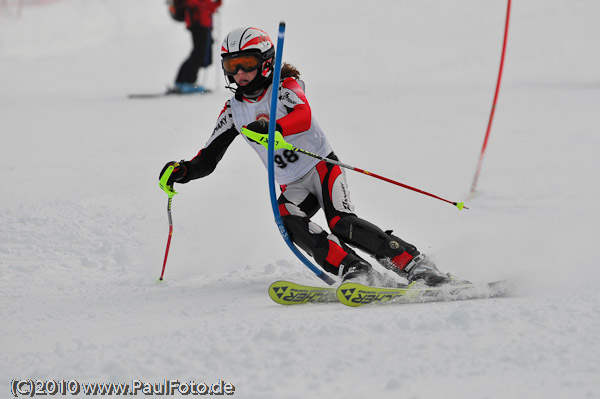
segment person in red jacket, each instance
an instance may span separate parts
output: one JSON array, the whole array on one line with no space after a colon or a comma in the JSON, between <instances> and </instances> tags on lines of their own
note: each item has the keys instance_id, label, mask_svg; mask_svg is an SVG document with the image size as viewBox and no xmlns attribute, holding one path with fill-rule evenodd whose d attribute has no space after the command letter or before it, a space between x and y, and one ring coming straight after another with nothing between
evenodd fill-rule
<instances>
[{"instance_id":1,"label":"person in red jacket","mask_svg":"<svg viewBox=\"0 0 600 399\"><path fill-rule=\"evenodd\" d=\"M212 64L212 28L213 24L212 20L212 16L222 4L221 0L214 1L210 0L183 0L184 19L187 28L190 32L192 37L193 48L187 59L181 65L175 80L175 86L172 91L183 93L205 92L205 87L196 84L198 77L198 73L200 68L206 67Z\"/></svg>"}]
</instances>

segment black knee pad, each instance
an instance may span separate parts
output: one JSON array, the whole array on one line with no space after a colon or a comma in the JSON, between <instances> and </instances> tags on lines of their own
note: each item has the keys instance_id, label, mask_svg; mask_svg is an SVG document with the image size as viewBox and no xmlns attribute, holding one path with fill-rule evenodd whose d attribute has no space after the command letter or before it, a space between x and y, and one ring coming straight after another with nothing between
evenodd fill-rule
<instances>
[{"instance_id":1,"label":"black knee pad","mask_svg":"<svg viewBox=\"0 0 600 399\"><path fill-rule=\"evenodd\" d=\"M292 241L313 258L317 264L324 268L327 272L338 275L338 266L330 264L327 260L330 250L330 246L328 238L328 233L323 230L317 225L311 222L308 218L295 215L288 215L281 218Z\"/></svg>"},{"instance_id":2,"label":"black knee pad","mask_svg":"<svg viewBox=\"0 0 600 399\"><path fill-rule=\"evenodd\" d=\"M311 232L309 229L309 224L310 220L308 218L295 215L289 215L281 217L287 231L292 241L309 254L309 255L314 256L314 250L318 241L320 241L316 235L322 235L326 240L327 234L324 232Z\"/></svg>"}]
</instances>

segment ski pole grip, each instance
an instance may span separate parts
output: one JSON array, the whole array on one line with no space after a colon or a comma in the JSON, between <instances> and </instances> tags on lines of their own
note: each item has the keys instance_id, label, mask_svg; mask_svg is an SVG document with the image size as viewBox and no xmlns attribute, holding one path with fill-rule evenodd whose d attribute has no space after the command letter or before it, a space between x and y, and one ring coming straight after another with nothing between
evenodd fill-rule
<instances>
[{"instance_id":1,"label":"ski pole grip","mask_svg":"<svg viewBox=\"0 0 600 399\"><path fill-rule=\"evenodd\" d=\"M255 132L242 126L241 133L245 136L268 149L268 134L264 134ZM284 149L293 150L296 148L290 144L285 141L282 135L279 131L275 131L275 136L274 141L275 145L274 150Z\"/></svg>"},{"instance_id":2,"label":"ski pole grip","mask_svg":"<svg viewBox=\"0 0 600 399\"><path fill-rule=\"evenodd\" d=\"M159 181L159 186L171 199L176 194L178 194L174 189L173 187L168 185L168 181L172 174L175 168L179 166L179 163L176 162L168 167L161 177Z\"/></svg>"}]
</instances>

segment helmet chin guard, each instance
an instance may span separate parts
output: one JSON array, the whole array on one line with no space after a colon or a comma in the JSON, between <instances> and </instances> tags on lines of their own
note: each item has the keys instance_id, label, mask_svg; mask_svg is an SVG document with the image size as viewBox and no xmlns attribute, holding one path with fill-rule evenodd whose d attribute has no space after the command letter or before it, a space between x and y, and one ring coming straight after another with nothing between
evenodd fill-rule
<instances>
[{"instance_id":1,"label":"helmet chin guard","mask_svg":"<svg viewBox=\"0 0 600 399\"><path fill-rule=\"evenodd\" d=\"M221 56L223 59L230 57L237 56L242 53L249 52L259 55L262 63L258 70L256 78L246 86L240 86L232 87L231 84L235 84L234 76L224 73L226 78L230 85L226 86L236 94L236 98L240 101L242 95L252 93L266 87L271 83L273 75L273 64L275 53L275 48L271 39L267 33L261 29L250 27L245 27L236 29L228 34L223 41L221 49Z\"/></svg>"}]
</instances>

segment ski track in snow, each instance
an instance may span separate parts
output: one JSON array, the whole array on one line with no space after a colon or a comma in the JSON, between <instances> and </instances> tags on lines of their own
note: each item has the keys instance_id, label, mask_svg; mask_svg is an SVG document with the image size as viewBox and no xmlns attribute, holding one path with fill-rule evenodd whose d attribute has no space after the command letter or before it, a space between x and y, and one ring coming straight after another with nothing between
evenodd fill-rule
<instances>
[{"instance_id":1,"label":"ski track in snow","mask_svg":"<svg viewBox=\"0 0 600 399\"><path fill-rule=\"evenodd\" d=\"M514 3L503 85L476 198L465 201L471 210L459 212L438 201L349 172L349 183L358 213L416 244L445 270L477 282L509 278L518 281L518 291L510 298L456 302L347 308L338 303L285 307L274 304L266 294L270 282L281 279L320 284L283 244L269 210L266 172L244 144L233 143L214 175L181 187L173 202L174 234L164 281L157 284L167 237L166 196L157 188L157 174L168 159L192 158L210 136L216 116L229 96L213 66L208 70L208 85L216 90L209 96L127 101L128 92L159 91L168 83L189 50L189 34L169 20L164 5L137 0L58 0L44 3L28 2L18 17L14 0L0 6L0 175L2 182L0 237L0 396L8 397L12 378L75 379L81 382L160 382L167 379L213 383L221 379L236 386L235 398L597 398L600 391L600 305L598 261L594 251L600 216L597 205L597 107L600 102L600 55L594 50L600 6L591 0L579 1L566 8L559 0ZM230 0L216 19L215 37L250 22L274 34L280 19L288 23L284 58L301 68L313 110L343 161L459 201L466 197L484 134L498 67L506 2L384 2L375 7L366 3L266 1L257 11L255 3ZM361 21L349 41L349 21Z\"/></svg>"}]
</instances>

